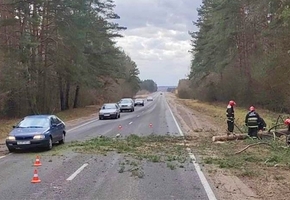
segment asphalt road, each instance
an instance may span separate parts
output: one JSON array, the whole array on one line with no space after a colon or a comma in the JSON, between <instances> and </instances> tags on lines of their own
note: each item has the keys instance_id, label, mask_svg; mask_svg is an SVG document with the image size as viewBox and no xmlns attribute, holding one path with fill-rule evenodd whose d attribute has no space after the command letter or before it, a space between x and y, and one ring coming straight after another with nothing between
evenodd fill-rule
<instances>
[{"instance_id":1,"label":"asphalt road","mask_svg":"<svg viewBox=\"0 0 290 200\"><path fill-rule=\"evenodd\" d=\"M207 186L207 182L200 177L200 172L195 167L196 164L189 163L183 168L178 168L174 170L169 169L165 163L159 163L145 162L142 164L143 168L144 177L140 178L132 176L130 173L119 173L120 164L125 158L122 154L112 153L106 156L82 154L64 151L60 153L55 150L47 152L33 153L26 152L22 153L14 153L0 159L0 199L6 200L9 199L50 199L115 200L115 199L122 200L128 199L145 200L196 199L200 200L209 199L216 199L210 194L211 190ZM165 96L155 92L153 102L146 102L144 107L136 107L135 112L121 113L121 118L113 120L100 120L96 119L85 122L69 130L66 138L66 142L76 141L89 139L101 135L110 136L114 136L119 133L122 137L130 134L147 135L152 133L163 135L167 134L176 135L180 135L180 130L173 117L166 100ZM33 176L34 167L31 166L35 160L35 155L41 155L42 166L37 168L41 183L33 184L30 182Z\"/></svg>"}]
</instances>

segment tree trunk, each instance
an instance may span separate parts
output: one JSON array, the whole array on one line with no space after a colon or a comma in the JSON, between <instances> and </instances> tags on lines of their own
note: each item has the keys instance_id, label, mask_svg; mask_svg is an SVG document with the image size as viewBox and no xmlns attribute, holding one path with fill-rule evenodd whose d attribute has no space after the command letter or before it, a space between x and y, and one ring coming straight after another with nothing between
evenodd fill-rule
<instances>
[{"instance_id":1,"label":"tree trunk","mask_svg":"<svg viewBox=\"0 0 290 200\"><path fill-rule=\"evenodd\" d=\"M74 103L73 108L77 108L78 106L78 102L79 92L80 88L79 85L77 85L75 91Z\"/></svg>"},{"instance_id":2,"label":"tree trunk","mask_svg":"<svg viewBox=\"0 0 290 200\"><path fill-rule=\"evenodd\" d=\"M61 111L65 110L65 102L64 95L63 86L63 82L61 77L59 77L59 93L60 97L59 95L60 99L60 105Z\"/></svg>"},{"instance_id":3,"label":"tree trunk","mask_svg":"<svg viewBox=\"0 0 290 200\"><path fill-rule=\"evenodd\" d=\"M69 105L70 90L70 81L67 81L66 85L65 98L65 109L68 110L70 106Z\"/></svg>"},{"instance_id":4,"label":"tree trunk","mask_svg":"<svg viewBox=\"0 0 290 200\"><path fill-rule=\"evenodd\" d=\"M212 141L214 142L218 141L222 141L237 140L242 140L247 138L248 136L245 134L236 134L234 135L230 135L214 136L212 137Z\"/></svg>"}]
</instances>

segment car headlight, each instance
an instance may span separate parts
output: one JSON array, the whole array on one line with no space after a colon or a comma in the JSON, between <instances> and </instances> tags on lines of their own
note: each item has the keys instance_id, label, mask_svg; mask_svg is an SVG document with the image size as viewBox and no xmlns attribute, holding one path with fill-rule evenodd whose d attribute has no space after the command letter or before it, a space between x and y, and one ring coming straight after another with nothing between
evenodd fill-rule
<instances>
[{"instance_id":1,"label":"car headlight","mask_svg":"<svg viewBox=\"0 0 290 200\"><path fill-rule=\"evenodd\" d=\"M43 135L36 135L32 138L37 140L41 139L44 139L46 137Z\"/></svg>"},{"instance_id":2,"label":"car headlight","mask_svg":"<svg viewBox=\"0 0 290 200\"><path fill-rule=\"evenodd\" d=\"M15 136L9 136L5 139L10 140L16 140Z\"/></svg>"}]
</instances>

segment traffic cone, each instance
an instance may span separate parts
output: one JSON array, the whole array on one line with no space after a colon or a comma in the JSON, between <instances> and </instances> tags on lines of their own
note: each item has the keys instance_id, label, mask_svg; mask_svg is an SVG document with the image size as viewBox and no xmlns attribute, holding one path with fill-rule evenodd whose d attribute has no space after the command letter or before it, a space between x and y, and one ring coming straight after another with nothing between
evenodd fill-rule
<instances>
[{"instance_id":1,"label":"traffic cone","mask_svg":"<svg viewBox=\"0 0 290 200\"><path fill-rule=\"evenodd\" d=\"M34 163L34 166L42 166L42 164L41 164L39 156L36 156L36 159Z\"/></svg>"},{"instance_id":2,"label":"traffic cone","mask_svg":"<svg viewBox=\"0 0 290 200\"><path fill-rule=\"evenodd\" d=\"M149 125L149 126L151 129L153 125L152 124L151 122Z\"/></svg>"},{"instance_id":3,"label":"traffic cone","mask_svg":"<svg viewBox=\"0 0 290 200\"><path fill-rule=\"evenodd\" d=\"M34 171L33 179L32 177L31 183L40 183L41 181L38 176L38 173L36 168Z\"/></svg>"},{"instance_id":4,"label":"traffic cone","mask_svg":"<svg viewBox=\"0 0 290 200\"><path fill-rule=\"evenodd\" d=\"M119 124L118 129L121 130L122 128L121 124L120 126Z\"/></svg>"}]
</instances>

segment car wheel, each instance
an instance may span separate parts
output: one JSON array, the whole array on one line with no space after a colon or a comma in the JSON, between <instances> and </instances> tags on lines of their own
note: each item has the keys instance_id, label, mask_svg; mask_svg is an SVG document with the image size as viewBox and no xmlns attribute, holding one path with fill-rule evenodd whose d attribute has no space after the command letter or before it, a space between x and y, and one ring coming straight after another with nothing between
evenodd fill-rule
<instances>
[{"instance_id":1,"label":"car wheel","mask_svg":"<svg viewBox=\"0 0 290 200\"><path fill-rule=\"evenodd\" d=\"M102 120L103 118L99 116L99 120Z\"/></svg>"},{"instance_id":2,"label":"car wheel","mask_svg":"<svg viewBox=\"0 0 290 200\"><path fill-rule=\"evenodd\" d=\"M62 138L59 142L59 144L64 144L65 142L65 133L63 133L63 137Z\"/></svg>"},{"instance_id":3,"label":"car wheel","mask_svg":"<svg viewBox=\"0 0 290 200\"><path fill-rule=\"evenodd\" d=\"M144 106L144 104L141 105Z\"/></svg>"},{"instance_id":4,"label":"car wheel","mask_svg":"<svg viewBox=\"0 0 290 200\"><path fill-rule=\"evenodd\" d=\"M49 137L49 142L48 143L47 150L51 150L53 145L52 139L53 138Z\"/></svg>"},{"instance_id":5,"label":"car wheel","mask_svg":"<svg viewBox=\"0 0 290 200\"><path fill-rule=\"evenodd\" d=\"M118 118L120 118L120 114L119 112Z\"/></svg>"},{"instance_id":6,"label":"car wheel","mask_svg":"<svg viewBox=\"0 0 290 200\"><path fill-rule=\"evenodd\" d=\"M15 149L13 148L9 148L8 146L8 151L11 153L15 151Z\"/></svg>"}]
</instances>

